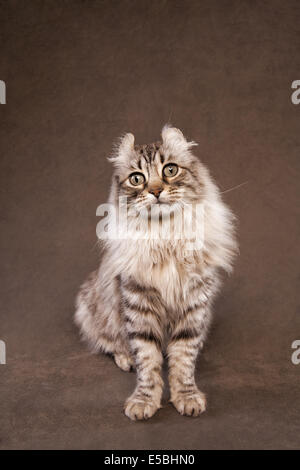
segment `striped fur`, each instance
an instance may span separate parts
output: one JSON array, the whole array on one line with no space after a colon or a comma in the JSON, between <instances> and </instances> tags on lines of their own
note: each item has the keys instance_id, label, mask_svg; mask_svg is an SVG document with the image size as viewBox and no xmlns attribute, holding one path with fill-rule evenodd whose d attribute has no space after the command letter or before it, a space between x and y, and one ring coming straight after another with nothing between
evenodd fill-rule
<instances>
[{"instance_id":1,"label":"striped fur","mask_svg":"<svg viewBox=\"0 0 300 470\"><path fill-rule=\"evenodd\" d=\"M128 208L148 208L158 200L152 191L159 189L160 193L159 200L175 209L186 204L205 203L204 223L204 244L201 251L187 252L188 237L177 239L150 239L146 226L144 239L133 240L130 236L126 239L106 240L104 247L104 252L99 270L91 275L81 288L77 298L75 320L82 334L94 351L100 351L113 354L115 361L120 368L127 371L135 367L137 374L137 386L125 404L125 414L132 419L146 419L152 416L161 405L163 385L161 370L163 362L163 352L167 353L169 368L170 399L180 414L197 416L206 409L205 395L197 389L194 376L196 358L205 341L211 318L211 306L220 284L219 273L222 268L229 273L237 247L234 236L232 212L222 202L219 191L205 167L191 152L191 147L196 144L187 141L179 130L166 126L162 132L162 142L143 146L134 145L134 138L132 134L125 135L111 160L115 167L109 201L117 207L119 196L128 196ZM128 176L135 171L143 174L146 181L139 187L131 186ZM175 163L178 167L178 174L171 178L164 177L163 168L167 163ZM129 221L129 235L131 224L136 215L132 215Z\"/></svg>"}]
</instances>

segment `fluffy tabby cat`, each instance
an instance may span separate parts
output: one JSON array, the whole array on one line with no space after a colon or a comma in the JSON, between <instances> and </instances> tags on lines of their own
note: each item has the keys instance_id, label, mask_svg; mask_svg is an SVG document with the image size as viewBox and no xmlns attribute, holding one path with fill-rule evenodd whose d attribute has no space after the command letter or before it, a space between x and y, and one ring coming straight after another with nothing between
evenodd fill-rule
<instances>
[{"instance_id":1,"label":"fluffy tabby cat","mask_svg":"<svg viewBox=\"0 0 300 470\"><path fill-rule=\"evenodd\" d=\"M161 372L164 351L168 357L169 371L170 399L179 413L190 416L197 416L206 409L206 397L197 387L194 376L196 358L203 345L211 319L211 305L220 284L220 270L230 271L234 254L237 248L234 236L233 214L222 201L219 190L211 178L207 169L190 150L196 143L187 141L180 130L166 125L162 131L162 142L148 145L135 145L133 134L125 134L111 160L115 168L109 202L118 207L119 196L127 196L128 208L149 208L152 204L173 207L176 219L176 209L185 205L204 204L204 243L201 250L186 250L189 237L177 239L153 239L147 236L147 226L145 237L137 240L132 238L106 240L100 269L91 274L82 287L77 298L75 320L83 336L94 350L112 354L117 365L126 372L135 367L137 374L137 382L135 390L125 403L125 414L133 420L150 418L161 406L163 383Z\"/></svg>"}]
</instances>

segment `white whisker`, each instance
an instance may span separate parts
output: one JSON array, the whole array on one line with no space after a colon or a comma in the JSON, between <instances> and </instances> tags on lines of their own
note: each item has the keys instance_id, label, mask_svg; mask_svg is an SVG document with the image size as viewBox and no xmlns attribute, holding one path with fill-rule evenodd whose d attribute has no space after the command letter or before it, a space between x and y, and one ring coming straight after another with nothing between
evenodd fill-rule
<instances>
[{"instance_id":1,"label":"white whisker","mask_svg":"<svg viewBox=\"0 0 300 470\"><path fill-rule=\"evenodd\" d=\"M221 191L220 194L223 194L234 190L238 188L243 186L249 182L250 181L246 181L233 187L224 191Z\"/></svg>"}]
</instances>

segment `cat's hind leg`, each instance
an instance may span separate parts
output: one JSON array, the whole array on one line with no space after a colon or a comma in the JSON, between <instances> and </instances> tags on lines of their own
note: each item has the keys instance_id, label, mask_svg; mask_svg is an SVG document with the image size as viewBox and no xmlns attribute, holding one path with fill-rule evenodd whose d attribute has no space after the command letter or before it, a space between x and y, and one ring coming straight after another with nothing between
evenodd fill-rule
<instances>
[{"instance_id":1,"label":"cat's hind leg","mask_svg":"<svg viewBox=\"0 0 300 470\"><path fill-rule=\"evenodd\" d=\"M132 356L128 353L114 353L114 359L117 366L121 369L126 372L134 370L135 366L134 360Z\"/></svg>"},{"instance_id":2,"label":"cat's hind leg","mask_svg":"<svg viewBox=\"0 0 300 470\"><path fill-rule=\"evenodd\" d=\"M107 300L103 294L103 289L99 283L98 272L93 272L81 287L76 300L75 322L80 329L82 337L88 344L91 350L96 353L100 351L113 356L116 363L122 370L127 371L131 370L134 365L134 361L129 351L129 347L124 336L124 329L123 322L119 314L119 305L117 292L111 292L108 296L110 301ZM112 290L115 286L111 285Z\"/></svg>"}]
</instances>

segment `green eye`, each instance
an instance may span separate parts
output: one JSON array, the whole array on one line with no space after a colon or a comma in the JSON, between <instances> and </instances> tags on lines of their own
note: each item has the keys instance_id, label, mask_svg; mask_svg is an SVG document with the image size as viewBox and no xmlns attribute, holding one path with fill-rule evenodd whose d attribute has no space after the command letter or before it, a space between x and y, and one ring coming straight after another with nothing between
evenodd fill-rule
<instances>
[{"instance_id":1,"label":"green eye","mask_svg":"<svg viewBox=\"0 0 300 470\"><path fill-rule=\"evenodd\" d=\"M134 173L129 176L129 180L132 185L137 186L143 184L145 182L145 178L143 174L139 173Z\"/></svg>"},{"instance_id":2,"label":"green eye","mask_svg":"<svg viewBox=\"0 0 300 470\"><path fill-rule=\"evenodd\" d=\"M163 168L163 172L164 176L168 177L172 177L176 175L178 171L178 166L175 164L168 164Z\"/></svg>"}]
</instances>

